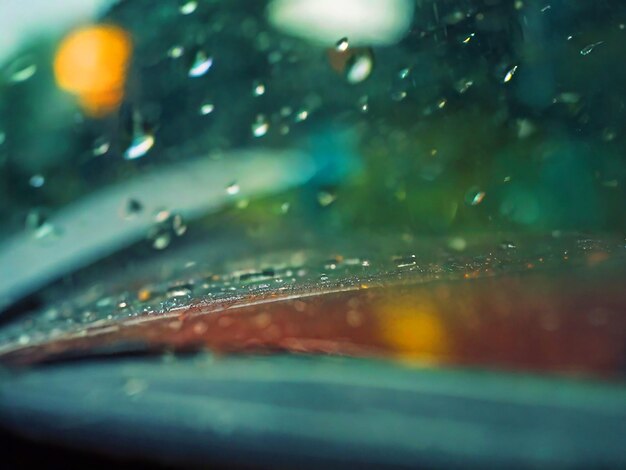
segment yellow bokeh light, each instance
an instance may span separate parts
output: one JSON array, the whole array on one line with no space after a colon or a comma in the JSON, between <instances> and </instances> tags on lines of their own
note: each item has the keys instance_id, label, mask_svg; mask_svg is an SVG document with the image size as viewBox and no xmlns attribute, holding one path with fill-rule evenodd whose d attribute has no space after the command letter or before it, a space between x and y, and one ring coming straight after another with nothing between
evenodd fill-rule
<instances>
[{"instance_id":1,"label":"yellow bokeh light","mask_svg":"<svg viewBox=\"0 0 626 470\"><path fill-rule=\"evenodd\" d=\"M105 115L118 108L123 98L128 65L132 52L132 45L129 35L122 28L112 25L93 25L76 29L65 37L61 43L56 53L54 63L54 71L56 82L60 88L77 96L80 104L87 114L97 117Z\"/></svg>"},{"instance_id":2,"label":"yellow bokeh light","mask_svg":"<svg viewBox=\"0 0 626 470\"><path fill-rule=\"evenodd\" d=\"M417 305L407 301L392 301L381 304L377 309L379 326L379 332L384 342L394 350L401 358L423 362L439 362L451 353L451 341L440 316L433 305L422 303Z\"/></svg>"}]
</instances>

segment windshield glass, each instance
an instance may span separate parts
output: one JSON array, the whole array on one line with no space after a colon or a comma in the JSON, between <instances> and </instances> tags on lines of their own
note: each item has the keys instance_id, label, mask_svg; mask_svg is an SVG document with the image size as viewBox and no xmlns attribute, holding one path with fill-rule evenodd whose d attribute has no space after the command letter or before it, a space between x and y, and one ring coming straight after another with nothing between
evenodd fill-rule
<instances>
[{"instance_id":1,"label":"windshield glass","mask_svg":"<svg viewBox=\"0 0 626 470\"><path fill-rule=\"evenodd\" d=\"M0 363L13 367L91 357L115 358L132 354L284 355L341 356L383 361L379 373L401 366L430 370L476 370L537 374L623 383L626 353L626 210L626 87L626 11L622 0L266 0L124 0L2 1L0 14Z\"/></svg>"}]
</instances>

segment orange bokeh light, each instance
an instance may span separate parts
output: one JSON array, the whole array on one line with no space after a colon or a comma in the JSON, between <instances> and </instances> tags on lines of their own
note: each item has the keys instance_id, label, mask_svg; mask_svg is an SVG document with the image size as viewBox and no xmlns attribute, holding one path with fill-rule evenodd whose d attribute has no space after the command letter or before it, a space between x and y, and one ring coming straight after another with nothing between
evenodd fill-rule
<instances>
[{"instance_id":1,"label":"orange bokeh light","mask_svg":"<svg viewBox=\"0 0 626 470\"><path fill-rule=\"evenodd\" d=\"M380 334L385 344L391 347L401 358L426 363L435 363L443 360L451 354L451 339L442 318L433 305L427 303L415 304L405 301L396 301L390 300L377 307Z\"/></svg>"},{"instance_id":2,"label":"orange bokeh light","mask_svg":"<svg viewBox=\"0 0 626 470\"><path fill-rule=\"evenodd\" d=\"M128 33L121 28L113 25L93 25L76 29L65 37L61 43L56 53L54 63L54 71L56 82L60 88L77 96L82 108L87 114L97 117L105 115L118 108L123 98L128 65L132 52L132 44Z\"/></svg>"}]
</instances>

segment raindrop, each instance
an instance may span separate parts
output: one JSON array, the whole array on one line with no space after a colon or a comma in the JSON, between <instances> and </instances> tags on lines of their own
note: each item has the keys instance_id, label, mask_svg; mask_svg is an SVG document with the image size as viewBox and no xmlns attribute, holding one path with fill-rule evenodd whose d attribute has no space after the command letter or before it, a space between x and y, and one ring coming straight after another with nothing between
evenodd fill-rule
<instances>
[{"instance_id":1,"label":"raindrop","mask_svg":"<svg viewBox=\"0 0 626 470\"><path fill-rule=\"evenodd\" d=\"M503 83L507 83L512 80L512 79L518 68L518 66L516 65L509 69L505 75L504 80L503 78Z\"/></svg>"},{"instance_id":2,"label":"raindrop","mask_svg":"<svg viewBox=\"0 0 626 470\"><path fill-rule=\"evenodd\" d=\"M170 287L166 293L167 298L181 297L188 296L192 294L193 290L192 285L187 284L183 285L178 285Z\"/></svg>"},{"instance_id":3,"label":"raindrop","mask_svg":"<svg viewBox=\"0 0 626 470\"><path fill-rule=\"evenodd\" d=\"M25 221L25 228L30 231L35 231L41 228L47 222L47 218L44 213L40 210L36 209L32 209L27 213Z\"/></svg>"},{"instance_id":4,"label":"raindrop","mask_svg":"<svg viewBox=\"0 0 626 470\"><path fill-rule=\"evenodd\" d=\"M295 116L295 122L301 122L307 119L309 115L309 112L305 109L301 109L303 110L298 111Z\"/></svg>"},{"instance_id":5,"label":"raindrop","mask_svg":"<svg viewBox=\"0 0 626 470\"><path fill-rule=\"evenodd\" d=\"M240 187L237 182L232 182L227 186L226 191L228 195L235 195L239 193L240 189Z\"/></svg>"},{"instance_id":6,"label":"raindrop","mask_svg":"<svg viewBox=\"0 0 626 470\"><path fill-rule=\"evenodd\" d=\"M588 45L581 50L580 53L581 55L586 56L590 54L594 49L596 47L604 43L604 41L598 41L598 42Z\"/></svg>"},{"instance_id":7,"label":"raindrop","mask_svg":"<svg viewBox=\"0 0 626 470\"><path fill-rule=\"evenodd\" d=\"M177 236L181 236L185 234L187 230L187 226L184 222L183 217L179 214L175 214L172 218L172 223L171 221L173 233Z\"/></svg>"},{"instance_id":8,"label":"raindrop","mask_svg":"<svg viewBox=\"0 0 626 470\"><path fill-rule=\"evenodd\" d=\"M358 102L358 108L359 108L361 112L366 113L369 109L369 107L368 96L364 96L360 98Z\"/></svg>"},{"instance_id":9,"label":"raindrop","mask_svg":"<svg viewBox=\"0 0 626 470\"><path fill-rule=\"evenodd\" d=\"M470 34L463 38L461 42L464 44L468 44L472 39L473 38L475 37L475 33L470 33Z\"/></svg>"},{"instance_id":10,"label":"raindrop","mask_svg":"<svg viewBox=\"0 0 626 470\"><path fill-rule=\"evenodd\" d=\"M155 142L154 136L150 133L143 130L141 115L137 112L133 112L133 137L130 145L124 153L124 158L128 160L133 160L145 156L153 146Z\"/></svg>"},{"instance_id":11,"label":"raindrop","mask_svg":"<svg viewBox=\"0 0 626 470\"><path fill-rule=\"evenodd\" d=\"M149 133L140 132L135 134L132 139L131 144L126 150L123 157L127 160L132 160L140 158L146 155L148 151L152 148L155 142L154 136Z\"/></svg>"},{"instance_id":12,"label":"raindrop","mask_svg":"<svg viewBox=\"0 0 626 470\"><path fill-rule=\"evenodd\" d=\"M252 132L255 137L262 137L268 132L269 128L269 123L264 115L258 115L255 121L252 125Z\"/></svg>"},{"instance_id":13,"label":"raindrop","mask_svg":"<svg viewBox=\"0 0 626 470\"><path fill-rule=\"evenodd\" d=\"M406 98L407 94L407 92L403 90L399 90L401 91L396 91L391 94L391 99L396 102L398 102L402 101Z\"/></svg>"},{"instance_id":14,"label":"raindrop","mask_svg":"<svg viewBox=\"0 0 626 470\"><path fill-rule=\"evenodd\" d=\"M410 72L410 68L404 68L400 70L398 74L398 77L403 80L407 78L409 76Z\"/></svg>"},{"instance_id":15,"label":"raindrop","mask_svg":"<svg viewBox=\"0 0 626 470\"><path fill-rule=\"evenodd\" d=\"M167 209L159 209L155 214L154 218L156 223L162 223L166 221L170 218L171 214Z\"/></svg>"},{"instance_id":16,"label":"raindrop","mask_svg":"<svg viewBox=\"0 0 626 470\"><path fill-rule=\"evenodd\" d=\"M373 70L374 64L373 54L370 49L366 49L356 53L349 59L346 69L346 80L351 84L357 84L366 80L371 74Z\"/></svg>"},{"instance_id":17,"label":"raindrop","mask_svg":"<svg viewBox=\"0 0 626 470\"><path fill-rule=\"evenodd\" d=\"M460 79L462 80L457 81L455 85L455 89L459 94L463 94L464 93L474 84L472 80L464 79Z\"/></svg>"},{"instance_id":18,"label":"raindrop","mask_svg":"<svg viewBox=\"0 0 626 470\"><path fill-rule=\"evenodd\" d=\"M32 63L32 57L24 57L14 61L8 68L9 81L14 83L18 83L23 82L29 79L36 73L37 69L36 64Z\"/></svg>"},{"instance_id":19,"label":"raindrop","mask_svg":"<svg viewBox=\"0 0 626 470\"><path fill-rule=\"evenodd\" d=\"M348 49L349 45L349 42L347 37L345 37L336 42L336 50L340 52L344 52Z\"/></svg>"},{"instance_id":20,"label":"raindrop","mask_svg":"<svg viewBox=\"0 0 626 470\"><path fill-rule=\"evenodd\" d=\"M200 114L203 115L207 115L213 112L214 110L214 105L211 103L204 103L200 108Z\"/></svg>"},{"instance_id":21,"label":"raindrop","mask_svg":"<svg viewBox=\"0 0 626 470\"><path fill-rule=\"evenodd\" d=\"M199 77L204 75L211 67L213 63L212 57L207 56L204 51L200 50L196 54L194 61L189 70L188 75L190 77Z\"/></svg>"},{"instance_id":22,"label":"raindrop","mask_svg":"<svg viewBox=\"0 0 626 470\"><path fill-rule=\"evenodd\" d=\"M171 241L171 235L167 232L159 232L154 236L152 240L152 247L158 250L162 250L168 247Z\"/></svg>"},{"instance_id":23,"label":"raindrop","mask_svg":"<svg viewBox=\"0 0 626 470\"><path fill-rule=\"evenodd\" d=\"M323 207L327 207L335 201L337 197L336 195L328 191L320 191L317 196L318 203Z\"/></svg>"},{"instance_id":24,"label":"raindrop","mask_svg":"<svg viewBox=\"0 0 626 470\"><path fill-rule=\"evenodd\" d=\"M188 15L192 13L196 10L198 5L196 0L191 0L181 5L181 6L179 10L183 15Z\"/></svg>"},{"instance_id":25,"label":"raindrop","mask_svg":"<svg viewBox=\"0 0 626 470\"><path fill-rule=\"evenodd\" d=\"M61 234L55 226L48 222L43 222L34 232L34 238L39 239L44 239L52 237L57 237Z\"/></svg>"},{"instance_id":26,"label":"raindrop","mask_svg":"<svg viewBox=\"0 0 626 470\"><path fill-rule=\"evenodd\" d=\"M143 210L143 206L141 202L133 198L129 198L124 205L123 211L123 215L125 219L131 219L137 216Z\"/></svg>"},{"instance_id":27,"label":"raindrop","mask_svg":"<svg viewBox=\"0 0 626 470\"><path fill-rule=\"evenodd\" d=\"M467 205L475 206L479 204L484 200L486 193L477 186L474 186L469 189L465 195L465 201Z\"/></svg>"},{"instance_id":28,"label":"raindrop","mask_svg":"<svg viewBox=\"0 0 626 470\"><path fill-rule=\"evenodd\" d=\"M34 174L29 180L29 185L34 188L38 188L42 187L45 183L45 177L40 174Z\"/></svg>"},{"instance_id":29,"label":"raindrop","mask_svg":"<svg viewBox=\"0 0 626 470\"><path fill-rule=\"evenodd\" d=\"M256 81L255 81L253 85L253 96L257 97L261 96L265 93L266 89L264 84L260 82Z\"/></svg>"},{"instance_id":30,"label":"raindrop","mask_svg":"<svg viewBox=\"0 0 626 470\"><path fill-rule=\"evenodd\" d=\"M101 137L95 140L94 145L92 152L94 156L101 156L108 152L110 148L110 143L105 139Z\"/></svg>"},{"instance_id":31,"label":"raindrop","mask_svg":"<svg viewBox=\"0 0 626 470\"><path fill-rule=\"evenodd\" d=\"M151 229L148 235L148 239L152 241L152 246L156 249L161 250L167 248L171 242L173 235L177 236L181 236L186 233L187 227L184 222L183 217L179 214L173 213L165 209L161 209L155 215L155 224Z\"/></svg>"},{"instance_id":32,"label":"raindrop","mask_svg":"<svg viewBox=\"0 0 626 470\"><path fill-rule=\"evenodd\" d=\"M182 56L184 52L184 48L182 46L176 45L177 46L173 46L168 50L167 54L170 58L174 59L178 59Z\"/></svg>"}]
</instances>

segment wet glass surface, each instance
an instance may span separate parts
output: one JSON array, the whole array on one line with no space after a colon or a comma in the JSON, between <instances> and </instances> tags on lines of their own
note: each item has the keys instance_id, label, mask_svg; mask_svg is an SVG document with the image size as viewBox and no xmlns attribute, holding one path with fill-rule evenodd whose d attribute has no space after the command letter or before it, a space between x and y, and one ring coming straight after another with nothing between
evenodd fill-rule
<instances>
[{"instance_id":1,"label":"wet glass surface","mask_svg":"<svg viewBox=\"0 0 626 470\"><path fill-rule=\"evenodd\" d=\"M89 381L91 371L116 377L128 355L138 355L148 371L161 355L170 378L154 386L184 390L176 381L195 367L193 355L211 357L209 368L242 361L241 378L248 380L255 361L267 361L274 372L310 369L316 363L320 388L325 374L351 373L357 401L359 374L373 374L392 389L428 374L459 374L465 384L492 376L504 382L543 380L548 396L553 383L575 391L597 386L597 401L622 391L626 364L626 212L625 7L621 1L453 0L306 0L232 1L64 0L57 9L35 0L27 14L21 2L8 0L0 9L0 168L0 362L7 370L0 415L18 404L10 386L31 390L19 374L34 374L39 384L69 375ZM472 462L577 463L562 456L590 436L577 435L560 448L556 427L535 452L501 455L487 445ZM372 451L370 464L451 464L470 457L446 447L441 455L397 441L407 451L399 461L380 459L389 449L383 440L359 442ZM581 451L579 463L624 462L618 446L593 444ZM30 393L17 410L38 409L31 419L45 424L46 401ZM591 412L616 421L626 411L626 401L608 399L609 410ZM346 436L339 432L320 449L320 459L339 462L330 448ZM422 409L415 389L404 410ZM313 393L313 385L293 393L304 403ZM530 434L542 426L538 420L519 432ZM119 415L118 425L145 418ZM151 383L137 364L138 383ZM251 440L237 433L241 450ZM347 357L341 366L329 365L338 356ZM19 411L8 421L22 423ZM351 406L346 396L336 406ZM583 410L584 399L571 408Z\"/></svg>"}]
</instances>

